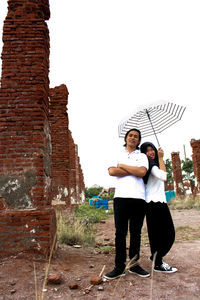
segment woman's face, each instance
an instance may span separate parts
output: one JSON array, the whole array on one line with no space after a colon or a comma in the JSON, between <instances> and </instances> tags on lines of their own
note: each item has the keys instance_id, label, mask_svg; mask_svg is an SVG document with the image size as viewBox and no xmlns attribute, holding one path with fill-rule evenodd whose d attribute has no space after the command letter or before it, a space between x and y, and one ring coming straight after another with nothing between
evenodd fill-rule
<instances>
[{"instance_id":1,"label":"woman's face","mask_svg":"<svg viewBox=\"0 0 200 300\"><path fill-rule=\"evenodd\" d=\"M148 145L146 154L148 158L155 159L155 151L150 145L149 147Z\"/></svg>"}]
</instances>

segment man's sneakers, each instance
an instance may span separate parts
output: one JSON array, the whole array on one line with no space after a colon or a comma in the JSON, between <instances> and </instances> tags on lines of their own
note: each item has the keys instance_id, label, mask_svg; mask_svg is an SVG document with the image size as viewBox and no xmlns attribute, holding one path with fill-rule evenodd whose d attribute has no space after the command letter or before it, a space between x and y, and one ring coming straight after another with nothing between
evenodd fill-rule
<instances>
[{"instance_id":1,"label":"man's sneakers","mask_svg":"<svg viewBox=\"0 0 200 300\"><path fill-rule=\"evenodd\" d=\"M177 272L177 268L169 266L167 263L163 262L162 264L158 266L154 266L154 271L157 272L169 274L169 273L173 273ZM145 270L139 265L137 264L129 269L129 273L135 274L141 277L145 278L150 276L150 273ZM104 275L104 278L111 280L125 275L125 270L117 269L119 268L114 268L113 271L110 272Z\"/></svg>"},{"instance_id":2,"label":"man's sneakers","mask_svg":"<svg viewBox=\"0 0 200 300\"><path fill-rule=\"evenodd\" d=\"M157 266L154 267L154 271L156 272L167 273L173 273L177 272L177 268L172 267L167 264L168 263L163 262L161 265Z\"/></svg>"},{"instance_id":3,"label":"man's sneakers","mask_svg":"<svg viewBox=\"0 0 200 300\"><path fill-rule=\"evenodd\" d=\"M138 265L136 265L132 267L129 269L130 274L131 273L132 273L136 274L141 277L149 277L150 275L150 273L149 273L141 267Z\"/></svg>"},{"instance_id":4,"label":"man's sneakers","mask_svg":"<svg viewBox=\"0 0 200 300\"><path fill-rule=\"evenodd\" d=\"M119 277L124 276L125 274L124 270L118 269L119 268L114 268L113 271L110 272L104 275L104 278L111 280L111 279L115 279Z\"/></svg>"},{"instance_id":5,"label":"man's sneakers","mask_svg":"<svg viewBox=\"0 0 200 300\"><path fill-rule=\"evenodd\" d=\"M113 271L110 272L104 275L104 278L111 280L111 279L115 279L117 278L125 275L125 271L117 268L114 268ZM136 265L132 267L129 270L130 273L132 273L136 274L141 277L149 277L150 275L150 273L149 273L142 268L138 265Z\"/></svg>"}]
</instances>

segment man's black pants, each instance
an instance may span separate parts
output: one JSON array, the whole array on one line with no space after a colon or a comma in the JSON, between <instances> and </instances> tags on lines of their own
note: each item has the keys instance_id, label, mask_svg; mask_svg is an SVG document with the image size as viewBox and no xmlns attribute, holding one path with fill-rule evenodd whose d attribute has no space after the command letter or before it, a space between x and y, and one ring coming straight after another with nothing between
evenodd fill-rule
<instances>
[{"instance_id":1,"label":"man's black pants","mask_svg":"<svg viewBox=\"0 0 200 300\"><path fill-rule=\"evenodd\" d=\"M115 248L116 253L115 258L115 267L121 270L125 268L126 258L126 238L128 230L128 223L129 225L130 236L129 257L131 260L134 256L138 260L140 256L141 229L142 229L145 213L146 206L146 202L142 199L130 198L114 198L114 208L115 230L116 228L115 237Z\"/></svg>"}]
</instances>

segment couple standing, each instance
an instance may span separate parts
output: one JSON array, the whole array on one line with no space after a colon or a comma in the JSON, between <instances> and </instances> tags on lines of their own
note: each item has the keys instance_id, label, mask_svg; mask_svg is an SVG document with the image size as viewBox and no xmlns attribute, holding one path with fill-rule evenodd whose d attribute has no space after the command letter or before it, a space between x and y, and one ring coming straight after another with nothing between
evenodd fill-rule
<instances>
[{"instance_id":1,"label":"couple standing","mask_svg":"<svg viewBox=\"0 0 200 300\"><path fill-rule=\"evenodd\" d=\"M166 171L163 159L164 152L159 147L158 151L152 143L143 143L139 151L139 146L141 139L141 134L139 130L134 128L128 131L125 136L125 143L124 148L119 155L116 162L109 168L109 175L116 177L116 182L114 202L115 238L115 268L110 272L104 275L105 278L112 279L125 275L126 259L126 238L129 226L130 237L129 258L134 260L133 266L129 270L130 273L134 273L142 277L148 277L151 275L139 265L138 261L140 256L141 231L145 215L146 215L148 234L150 243L151 253L150 259L152 262L155 254L155 262L154 271L166 273L175 273L177 269L171 267L167 264L163 262L162 258L166 255L172 246L175 238L175 232L173 223L169 209L166 202L164 190L164 182L166 179Z\"/></svg>"}]
</instances>

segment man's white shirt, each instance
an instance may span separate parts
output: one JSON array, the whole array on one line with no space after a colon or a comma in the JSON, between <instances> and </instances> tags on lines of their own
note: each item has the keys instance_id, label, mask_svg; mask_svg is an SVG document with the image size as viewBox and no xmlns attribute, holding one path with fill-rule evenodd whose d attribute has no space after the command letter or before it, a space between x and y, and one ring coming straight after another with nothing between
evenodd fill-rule
<instances>
[{"instance_id":1,"label":"man's white shirt","mask_svg":"<svg viewBox=\"0 0 200 300\"><path fill-rule=\"evenodd\" d=\"M137 177L133 175L127 175L129 176L119 177L115 177L115 193L114 197L127 198L133 198L144 199L145 201L145 188L144 183L142 178ZM148 170L149 166L148 160L145 154L142 153L138 150L136 150L131 153L130 153L125 149L124 149L119 152L117 157L113 163L108 167L117 167L119 163L120 164L123 164L131 166L144 167Z\"/></svg>"}]
</instances>

